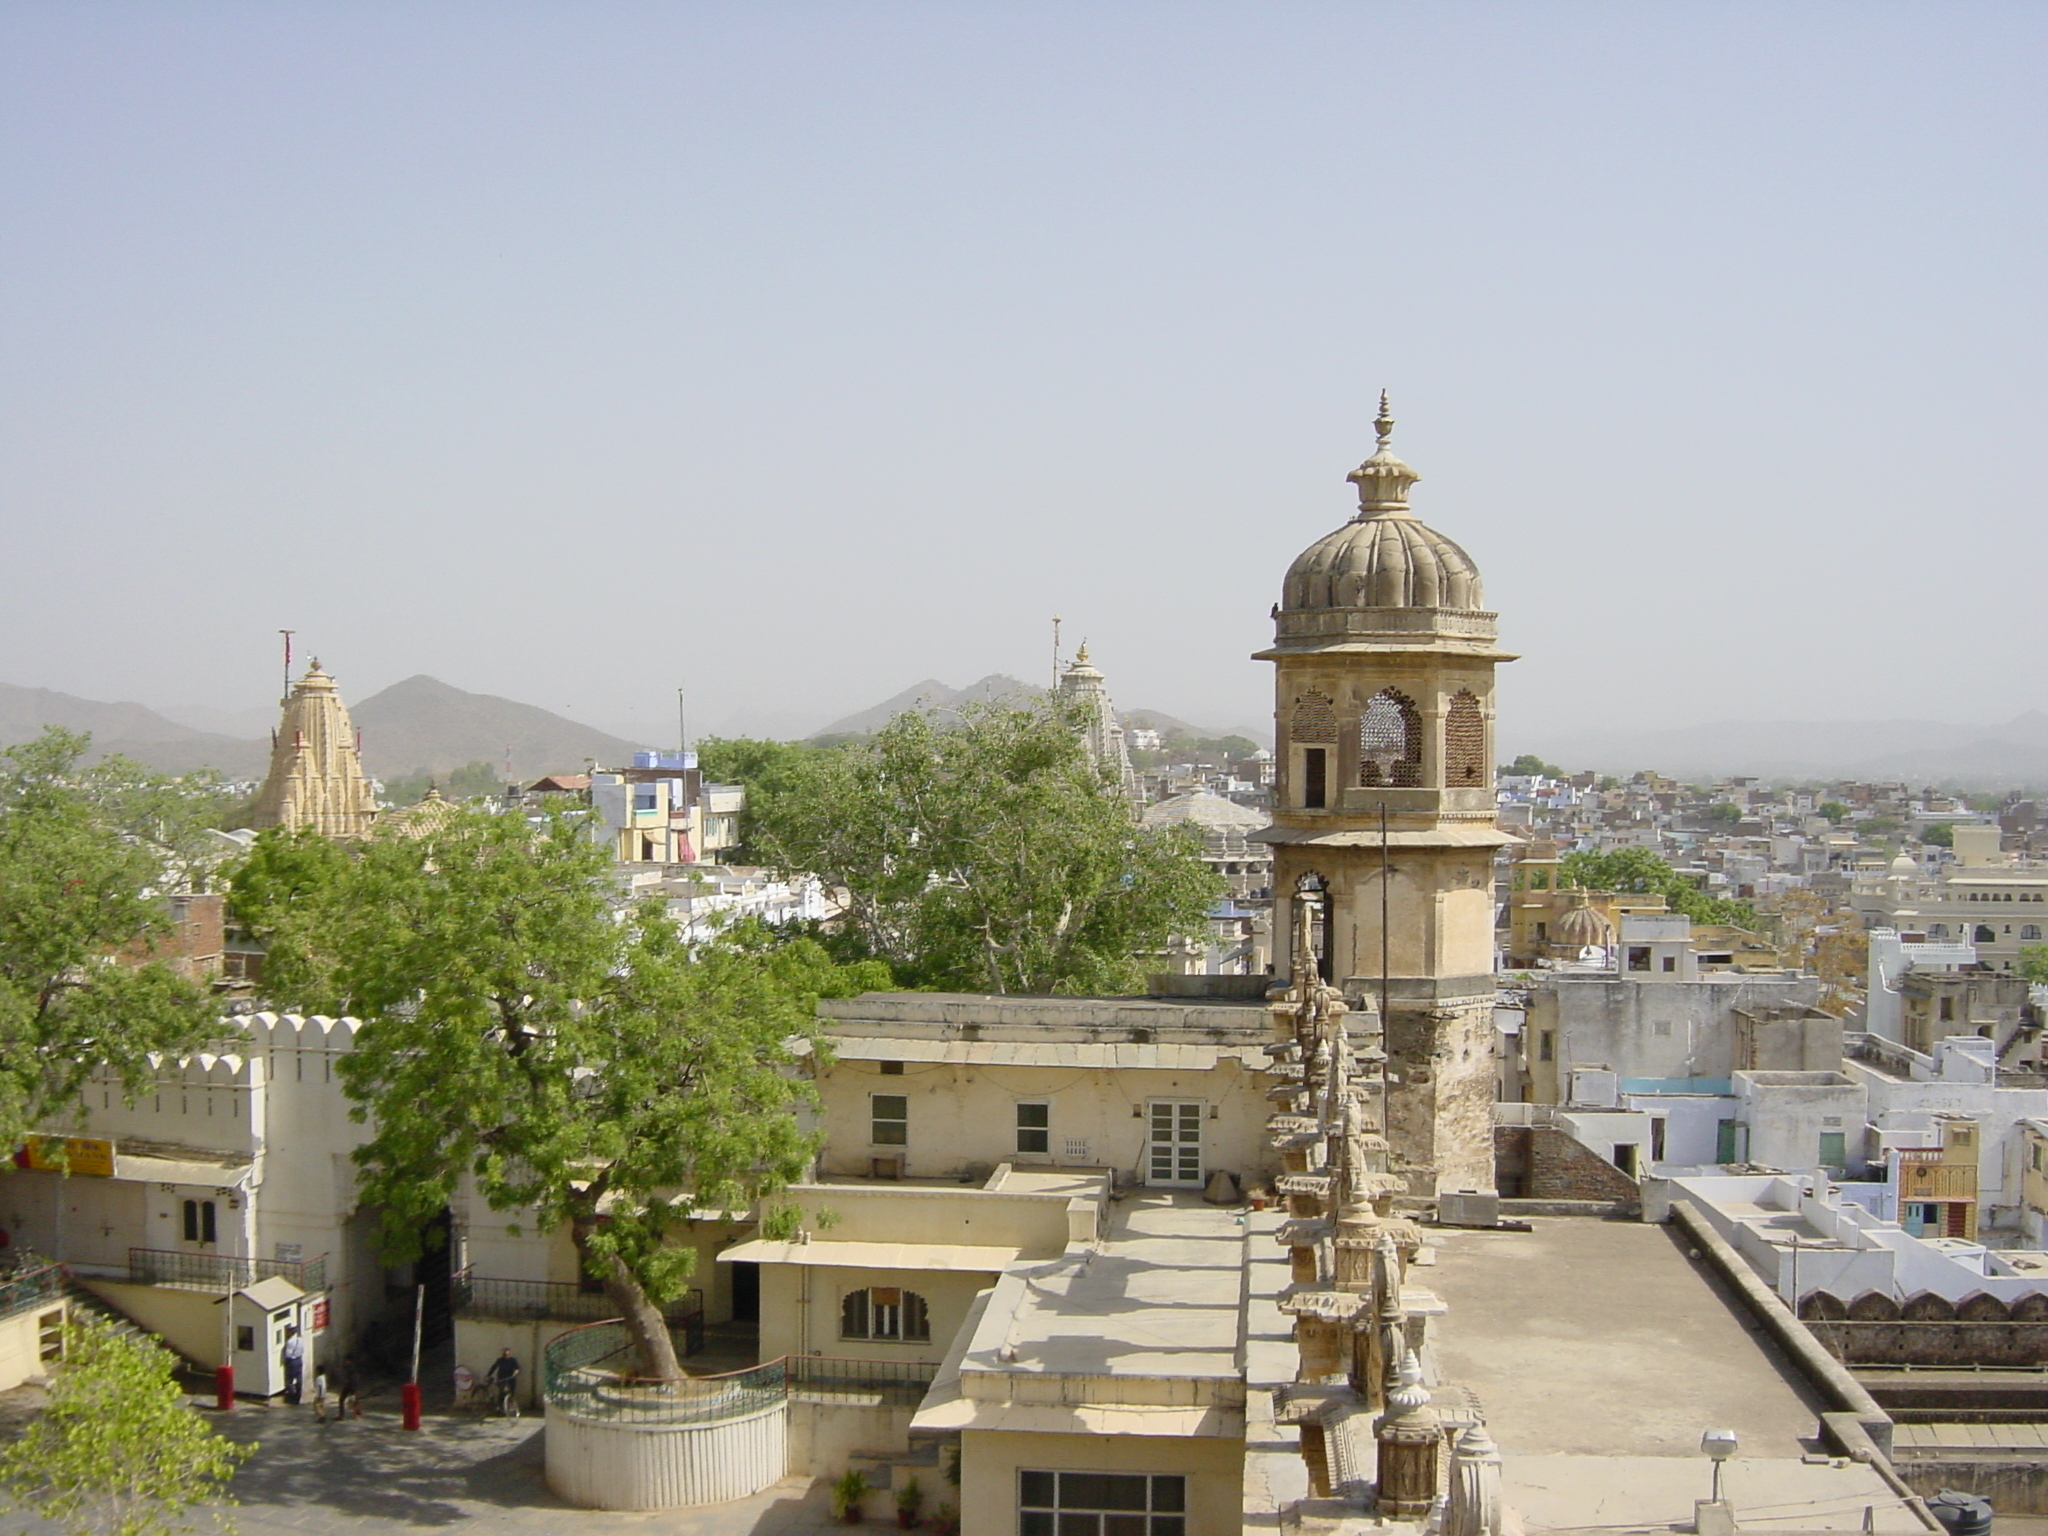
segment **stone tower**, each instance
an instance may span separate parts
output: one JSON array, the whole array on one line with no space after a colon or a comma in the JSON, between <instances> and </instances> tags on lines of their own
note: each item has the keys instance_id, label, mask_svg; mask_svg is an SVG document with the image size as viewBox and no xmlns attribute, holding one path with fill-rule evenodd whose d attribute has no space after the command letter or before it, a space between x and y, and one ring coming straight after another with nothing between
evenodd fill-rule
<instances>
[{"instance_id":1,"label":"stone tower","mask_svg":"<svg viewBox=\"0 0 2048 1536\"><path fill-rule=\"evenodd\" d=\"M1275 932L1293 932L1295 903L1307 904L1316 960L1326 980L1355 998L1384 1001L1388 1086L1386 1122L1394 1163L1414 1193L1493 1188L1491 1108L1495 1093L1492 859L1497 848L1518 840L1497 828L1493 763L1494 669L1514 657L1496 648L1496 614L1484 610L1478 570L1465 551L1418 520L1408 506L1409 489L1420 477L1390 451L1392 420L1383 394L1375 453L1347 478L1360 488L1358 516L1302 552L1287 572L1273 647L1257 655L1276 664L1277 779L1272 827L1260 835L1274 846Z\"/></svg>"},{"instance_id":2,"label":"stone tower","mask_svg":"<svg viewBox=\"0 0 2048 1536\"><path fill-rule=\"evenodd\" d=\"M333 680L316 660L283 703L282 723L273 736L272 759L251 819L252 828L309 828L332 838L366 836L377 814L376 800L361 766L355 731Z\"/></svg>"},{"instance_id":3,"label":"stone tower","mask_svg":"<svg viewBox=\"0 0 2048 1536\"><path fill-rule=\"evenodd\" d=\"M1137 779L1128 754L1124 730L1116 717L1103 673L1091 663L1085 642L1059 680L1061 699L1078 704L1084 712L1085 742L1094 761L1116 777L1126 797L1135 803L1138 798Z\"/></svg>"}]
</instances>

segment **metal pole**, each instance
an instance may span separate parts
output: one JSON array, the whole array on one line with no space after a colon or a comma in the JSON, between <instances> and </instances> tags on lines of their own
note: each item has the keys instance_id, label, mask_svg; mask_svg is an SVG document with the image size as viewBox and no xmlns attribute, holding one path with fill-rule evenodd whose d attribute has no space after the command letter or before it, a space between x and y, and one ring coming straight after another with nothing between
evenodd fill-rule
<instances>
[{"instance_id":1,"label":"metal pole","mask_svg":"<svg viewBox=\"0 0 2048 1536\"><path fill-rule=\"evenodd\" d=\"M233 1346L232 1304L235 1292L234 1282L235 1268L231 1261L224 1264L224 1292L220 1304L223 1309L223 1327L222 1358L216 1374L216 1406L219 1411L232 1410L235 1400L235 1372Z\"/></svg>"},{"instance_id":2,"label":"metal pole","mask_svg":"<svg viewBox=\"0 0 2048 1536\"><path fill-rule=\"evenodd\" d=\"M1392 1133L1389 1104L1388 1064L1391 1057L1390 985L1390 901L1391 867L1387 804L1383 799L1379 807L1379 823L1382 857L1380 905L1381 928L1380 947L1380 1004L1381 1058L1379 1068L1379 1110L1382 1133L1390 1137Z\"/></svg>"},{"instance_id":3,"label":"metal pole","mask_svg":"<svg viewBox=\"0 0 2048 1536\"><path fill-rule=\"evenodd\" d=\"M425 1285L416 1285L410 1380L401 1389L402 1429L417 1430L421 1427L421 1401L419 1378Z\"/></svg>"}]
</instances>

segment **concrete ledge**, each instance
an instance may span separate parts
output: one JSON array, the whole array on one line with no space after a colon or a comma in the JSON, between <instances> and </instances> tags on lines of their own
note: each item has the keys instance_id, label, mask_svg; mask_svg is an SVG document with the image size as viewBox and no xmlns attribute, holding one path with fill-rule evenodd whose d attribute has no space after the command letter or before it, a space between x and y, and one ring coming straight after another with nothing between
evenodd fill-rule
<instances>
[{"instance_id":1,"label":"concrete ledge","mask_svg":"<svg viewBox=\"0 0 2048 1536\"><path fill-rule=\"evenodd\" d=\"M1688 1200L1671 1205L1671 1218L1687 1235L1824 1397L1833 1403L1837 1413L1823 1416L1825 1422L1842 1417L1852 1419L1877 1455L1874 1462L1888 1471L1894 1421L1858 1381L1817 1340L1755 1273L1739 1253L1713 1229ZM1843 1452L1853 1456L1856 1448L1844 1443ZM1831 1434L1839 1427L1829 1422Z\"/></svg>"},{"instance_id":2,"label":"concrete ledge","mask_svg":"<svg viewBox=\"0 0 2048 1536\"><path fill-rule=\"evenodd\" d=\"M1583 1217L1607 1219L1638 1219L1641 1212L1640 1202L1629 1200L1577 1200L1518 1198L1503 1198L1500 1202L1500 1214L1504 1217L1548 1216L1553 1217Z\"/></svg>"}]
</instances>

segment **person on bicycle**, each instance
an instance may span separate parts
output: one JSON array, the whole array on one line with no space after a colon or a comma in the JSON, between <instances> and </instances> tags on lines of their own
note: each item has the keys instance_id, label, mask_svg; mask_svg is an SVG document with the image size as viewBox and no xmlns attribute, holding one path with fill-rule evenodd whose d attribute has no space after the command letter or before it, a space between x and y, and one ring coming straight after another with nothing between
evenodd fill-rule
<instances>
[{"instance_id":1,"label":"person on bicycle","mask_svg":"<svg viewBox=\"0 0 2048 1536\"><path fill-rule=\"evenodd\" d=\"M517 1409L516 1395L520 1366L511 1349L507 1346L487 1370L486 1380L490 1387L493 1402L501 1414L509 1414Z\"/></svg>"}]
</instances>

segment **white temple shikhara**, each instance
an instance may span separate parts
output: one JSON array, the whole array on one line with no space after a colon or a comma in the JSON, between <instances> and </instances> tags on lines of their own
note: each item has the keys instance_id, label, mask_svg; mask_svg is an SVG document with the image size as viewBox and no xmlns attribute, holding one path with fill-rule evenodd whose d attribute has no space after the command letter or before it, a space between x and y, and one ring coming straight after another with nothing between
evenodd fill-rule
<instances>
[{"instance_id":1,"label":"white temple shikhara","mask_svg":"<svg viewBox=\"0 0 2048 1536\"><path fill-rule=\"evenodd\" d=\"M378 813L375 798L361 764L357 735L332 677L323 671L317 658L284 701L280 726L273 734L272 758L249 824L255 828L310 829L330 838L367 836Z\"/></svg>"}]
</instances>

